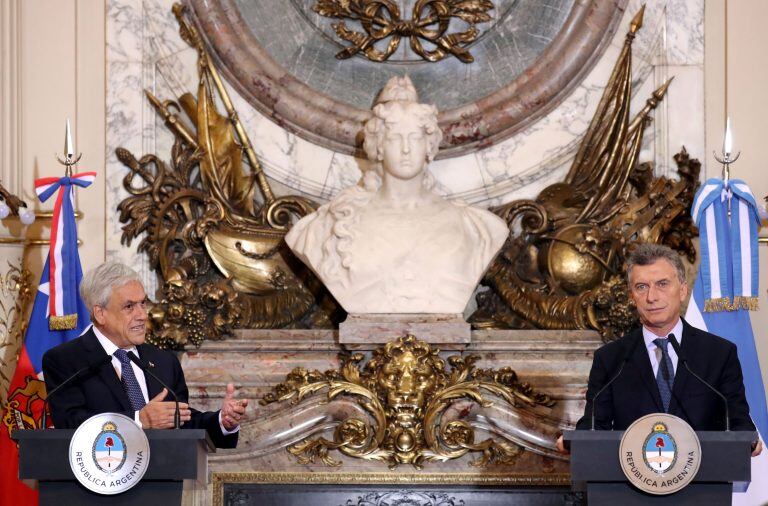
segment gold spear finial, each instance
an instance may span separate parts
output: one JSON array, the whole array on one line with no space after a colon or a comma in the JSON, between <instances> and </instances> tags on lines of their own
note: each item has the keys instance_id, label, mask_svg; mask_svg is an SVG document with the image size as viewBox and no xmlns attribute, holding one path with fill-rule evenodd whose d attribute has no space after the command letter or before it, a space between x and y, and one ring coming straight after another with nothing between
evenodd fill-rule
<instances>
[{"instance_id":1,"label":"gold spear finial","mask_svg":"<svg viewBox=\"0 0 768 506\"><path fill-rule=\"evenodd\" d=\"M646 6L644 3L633 19L630 26L630 34L634 34L642 27L643 23L644 13Z\"/></svg>"},{"instance_id":2,"label":"gold spear finial","mask_svg":"<svg viewBox=\"0 0 768 506\"><path fill-rule=\"evenodd\" d=\"M669 87L675 76L669 77L669 79L653 92L653 96L659 101L663 99Z\"/></svg>"}]
</instances>

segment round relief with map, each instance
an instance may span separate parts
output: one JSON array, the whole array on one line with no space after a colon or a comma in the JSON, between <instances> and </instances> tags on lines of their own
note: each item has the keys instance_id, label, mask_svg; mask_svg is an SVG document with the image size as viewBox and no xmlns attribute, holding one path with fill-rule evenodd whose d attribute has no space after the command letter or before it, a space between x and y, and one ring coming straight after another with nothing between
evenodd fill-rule
<instances>
[{"instance_id":1,"label":"round relief with map","mask_svg":"<svg viewBox=\"0 0 768 506\"><path fill-rule=\"evenodd\" d=\"M314 143L348 154L360 154L360 130L379 91L391 76L408 74L419 91L421 101L435 104L441 112L439 122L445 134L439 157L456 156L501 142L554 108L585 76L609 42L625 8L626 0L471 0L287 0L278 2L250 0L186 0L189 11L224 76L255 108L285 128ZM386 58L376 62L370 57L387 53Z\"/></svg>"}]
</instances>

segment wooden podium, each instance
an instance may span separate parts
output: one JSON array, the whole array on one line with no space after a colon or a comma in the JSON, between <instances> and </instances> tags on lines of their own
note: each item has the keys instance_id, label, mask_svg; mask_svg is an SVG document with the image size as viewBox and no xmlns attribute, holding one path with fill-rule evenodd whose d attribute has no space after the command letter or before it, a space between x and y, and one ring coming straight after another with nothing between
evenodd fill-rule
<instances>
[{"instance_id":1,"label":"wooden podium","mask_svg":"<svg viewBox=\"0 0 768 506\"><path fill-rule=\"evenodd\" d=\"M701 446L701 463L698 473L691 484L679 491L669 495L654 495L643 492L630 485L620 466L619 457L619 447L623 431L593 431L565 431L563 439L571 445L571 475L573 490L586 491L588 504L594 506L618 504L622 506L651 505L701 506L706 505L731 505L732 492L745 492L751 478L751 444L757 437L755 432L739 431L724 432L720 431L697 432Z\"/></svg>"},{"instance_id":2,"label":"wooden podium","mask_svg":"<svg viewBox=\"0 0 768 506\"><path fill-rule=\"evenodd\" d=\"M184 480L194 480L204 485L207 478L207 454L214 449L204 430L145 430L150 446L150 461L145 475L137 485L123 493L112 495L100 495L87 490L76 480L69 463L68 456L70 442L75 429L15 430L11 436L19 444L19 478L39 481L40 505L72 506L87 505L165 505L181 504Z\"/></svg>"}]
</instances>

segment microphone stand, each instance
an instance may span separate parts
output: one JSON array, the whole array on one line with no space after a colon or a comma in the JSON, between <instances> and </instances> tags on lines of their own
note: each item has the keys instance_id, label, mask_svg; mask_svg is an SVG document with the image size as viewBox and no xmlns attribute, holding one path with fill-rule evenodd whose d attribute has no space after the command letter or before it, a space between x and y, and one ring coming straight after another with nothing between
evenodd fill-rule
<instances>
[{"instance_id":1,"label":"microphone stand","mask_svg":"<svg viewBox=\"0 0 768 506\"><path fill-rule=\"evenodd\" d=\"M57 393L61 389L73 381L83 373L92 370L97 370L107 363L111 361L111 356L106 354L94 363L88 365L80 369L70 376L57 386L49 393L46 396L44 402L41 423L41 429L46 430L48 404L51 397Z\"/></svg>"},{"instance_id":2,"label":"microphone stand","mask_svg":"<svg viewBox=\"0 0 768 506\"><path fill-rule=\"evenodd\" d=\"M591 430L595 431L595 418L596 402L600 395L620 376L634 351L637 346L639 341L636 340L624 356L620 367L615 375L593 396L591 410Z\"/></svg>"},{"instance_id":3,"label":"microphone stand","mask_svg":"<svg viewBox=\"0 0 768 506\"><path fill-rule=\"evenodd\" d=\"M127 354L130 360L133 362L146 373L150 375L154 379L170 393L174 399L175 404L174 421L174 429L180 429L180 411L178 398L174 390L172 389L151 370L154 366L146 363L140 359L132 352L128 352Z\"/></svg>"},{"instance_id":4,"label":"microphone stand","mask_svg":"<svg viewBox=\"0 0 768 506\"><path fill-rule=\"evenodd\" d=\"M674 334L669 334L668 339L678 357L678 360L683 363L687 371L699 381L706 386L720 398L722 399L725 410L725 431L730 431L730 423L729 408L727 400L725 396L692 370L688 364L686 358L683 354L680 346Z\"/></svg>"}]
</instances>

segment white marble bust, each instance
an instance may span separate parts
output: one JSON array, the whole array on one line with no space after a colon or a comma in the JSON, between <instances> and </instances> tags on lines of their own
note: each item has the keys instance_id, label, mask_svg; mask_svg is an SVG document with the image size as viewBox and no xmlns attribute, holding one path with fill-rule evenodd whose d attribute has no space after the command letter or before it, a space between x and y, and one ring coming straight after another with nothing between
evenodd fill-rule
<instances>
[{"instance_id":1,"label":"white marble bust","mask_svg":"<svg viewBox=\"0 0 768 506\"><path fill-rule=\"evenodd\" d=\"M297 222L285 237L287 243L296 255L313 270L348 313L462 313L483 274L503 244L509 232L505 221L488 211L471 207L459 201L448 201L433 191L434 179L426 166L437 153L442 134L437 123L437 110L434 106L418 103L416 91L408 77L394 77L387 83L364 129L364 150L373 164L366 170L358 184L344 189L330 202Z\"/></svg>"}]
</instances>

